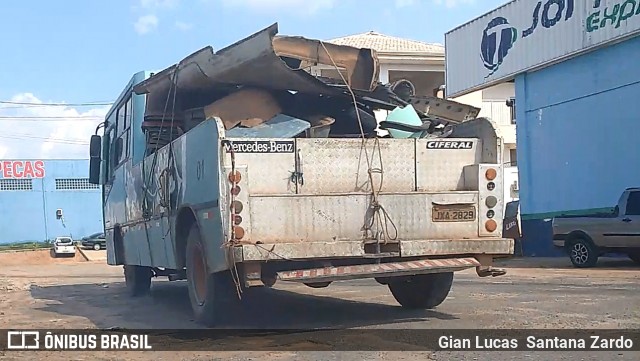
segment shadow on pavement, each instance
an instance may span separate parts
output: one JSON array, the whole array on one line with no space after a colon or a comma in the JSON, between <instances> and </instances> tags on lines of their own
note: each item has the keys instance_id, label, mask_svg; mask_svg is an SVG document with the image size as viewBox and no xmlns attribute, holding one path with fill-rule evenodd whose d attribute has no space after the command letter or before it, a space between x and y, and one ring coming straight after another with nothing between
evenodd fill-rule
<instances>
[{"instance_id":1,"label":"shadow on pavement","mask_svg":"<svg viewBox=\"0 0 640 361\"><path fill-rule=\"evenodd\" d=\"M502 259L496 261L496 267L521 268L536 268L547 269L551 268L556 269L572 269L579 270L578 268L574 267L568 257L551 257L547 258L539 257L517 257L519 258ZM597 264L594 268L586 268L585 271L592 270L612 270L616 271L635 270L640 270L640 266L625 256L621 256L617 257L600 257Z\"/></svg>"},{"instance_id":2,"label":"shadow on pavement","mask_svg":"<svg viewBox=\"0 0 640 361\"><path fill-rule=\"evenodd\" d=\"M407 310L396 306L346 300L331 297L303 294L282 290L265 288L253 290L251 297L244 297L242 304L233 307L225 312L233 321L226 322L220 326L227 329L300 329L323 328L345 328L413 322L424 322L430 319L455 320L455 316L431 310ZM130 298L126 293L123 283L66 285L41 287L32 286L30 291L34 299L53 301L40 310L68 316L78 316L87 318L98 328L121 327L119 328L192 329L201 327L193 321L185 282L154 281L150 295L138 298ZM380 292L388 292L385 286L380 286Z\"/></svg>"}]
</instances>

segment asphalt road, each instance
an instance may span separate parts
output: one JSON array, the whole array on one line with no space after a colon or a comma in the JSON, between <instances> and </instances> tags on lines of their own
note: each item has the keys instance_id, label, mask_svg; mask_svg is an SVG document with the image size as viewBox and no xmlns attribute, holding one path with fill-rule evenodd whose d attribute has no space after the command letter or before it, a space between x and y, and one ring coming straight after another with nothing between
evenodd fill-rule
<instances>
[{"instance_id":1,"label":"asphalt road","mask_svg":"<svg viewBox=\"0 0 640 361\"><path fill-rule=\"evenodd\" d=\"M233 317L225 326L229 328L305 328L332 327L363 328L362 332L343 339L320 340L302 335L289 336L283 335L268 339L253 338L236 340L239 351L219 352L190 351L177 353L123 352L110 353L85 351L69 353L51 352L38 353L37 359L146 360L207 360L226 359L239 360L260 359L265 361L278 360L502 360L639 360L640 354L631 352L442 352L418 352L412 339L389 339L368 330L377 328L415 330L418 336L421 329L532 328L640 328L640 269L625 260L602 260L598 269L579 270L568 267L565 260L552 260L543 269L522 261L511 262L508 275L496 278L478 278L473 271L457 273L449 298L434 311L409 311L399 308L387 288L371 280L341 282L324 289L314 289L294 284L277 284L275 288L262 290L239 309L228 311ZM42 265L11 265L0 268L0 328L14 327L19 328L146 328L167 329L200 327L191 320L185 282L154 281L151 296L131 300L124 293L120 268L97 263L86 262ZM327 351L340 344L361 345L363 350L375 346L406 350L402 352L345 352ZM0 358L8 360L33 359L34 353L7 353ZM259 346L270 346L269 351L253 352L244 351Z\"/></svg>"}]
</instances>

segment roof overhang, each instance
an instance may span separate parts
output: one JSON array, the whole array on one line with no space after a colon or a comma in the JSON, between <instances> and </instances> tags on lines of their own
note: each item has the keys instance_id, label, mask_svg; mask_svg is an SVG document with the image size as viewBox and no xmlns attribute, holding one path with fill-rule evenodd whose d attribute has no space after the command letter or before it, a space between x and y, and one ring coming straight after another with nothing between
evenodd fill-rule
<instances>
[{"instance_id":1,"label":"roof overhang","mask_svg":"<svg viewBox=\"0 0 640 361\"><path fill-rule=\"evenodd\" d=\"M445 59L443 55L426 55L422 56L418 55L390 55L382 54L378 53L378 58L381 64L394 64L417 65L442 65L444 70Z\"/></svg>"}]
</instances>

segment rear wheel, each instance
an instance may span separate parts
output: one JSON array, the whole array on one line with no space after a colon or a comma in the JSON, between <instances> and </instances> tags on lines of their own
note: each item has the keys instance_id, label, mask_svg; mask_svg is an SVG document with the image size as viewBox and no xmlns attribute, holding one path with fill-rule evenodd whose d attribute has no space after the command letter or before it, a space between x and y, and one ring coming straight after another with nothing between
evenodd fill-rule
<instances>
[{"instance_id":1,"label":"rear wheel","mask_svg":"<svg viewBox=\"0 0 640 361\"><path fill-rule=\"evenodd\" d=\"M96 244L93 246L94 250L98 251L101 250L101 246L100 244Z\"/></svg>"},{"instance_id":2,"label":"rear wheel","mask_svg":"<svg viewBox=\"0 0 640 361\"><path fill-rule=\"evenodd\" d=\"M188 236L186 252L186 260L188 291L191 305L196 322L211 328L222 321L224 315L230 312L227 306L231 304L236 296L235 292L235 287L229 271L225 271L216 273L211 273L210 268L207 262L206 249L196 226L192 226Z\"/></svg>"},{"instance_id":3,"label":"rear wheel","mask_svg":"<svg viewBox=\"0 0 640 361\"><path fill-rule=\"evenodd\" d=\"M405 308L418 309L428 309L433 308L441 304L445 300L449 293L453 282L453 272L439 273L419 275L412 276L396 280L393 279L389 280L388 286L395 299Z\"/></svg>"},{"instance_id":4,"label":"rear wheel","mask_svg":"<svg viewBox=\"0 0 640 361\"><path fill-rule=\"evenodd\" d=\"M596 265L599 255L596 247L589 240L582 238L576 238L571 241L568 248L569 252L569 257L573 265L578 268L588 268L593 267Z\"/></svg>"},{"instance_id":5,"label":"rear wheel","mask_svg":"<svg viewBox=\"0 0 640 361\"><path fill-rule=\"evenodd\" d=\"M151 279L153 275L153 270L149 267L140 266L134 265L125 265L124 268L125 281L128 292L130 296L135 297L141 296L146 294L149 292L151 284Z\"/></svg>"},{"instance_id":6,"label":"rear wheel","mask_svg":"<svg viewBox=\"0 0 640 361\"><path fill-rule=\"evenodd\" d=\"M632 252L628 254L628 257L637 264L640 264L640 251L635 251L637 252Z\"/></svg>"}]
</instances>

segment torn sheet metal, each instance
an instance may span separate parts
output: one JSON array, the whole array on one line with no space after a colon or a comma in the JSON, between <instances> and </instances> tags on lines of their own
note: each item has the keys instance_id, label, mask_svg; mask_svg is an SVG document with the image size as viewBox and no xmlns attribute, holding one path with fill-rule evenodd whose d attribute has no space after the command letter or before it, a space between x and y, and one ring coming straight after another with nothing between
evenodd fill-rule
<instances>
[{"instance_id":1,"label":"torn sheet metal","mask_svg":"<svg viewBox=\"0 0 640 361\"><path fill-rule=\"evenodd\" d=\"M281 114L261 124L254 127L247 128L240 126L226 131L226 136L229 138L293 138L299 135L309 129L311 124L307 121Z\"/></svg>"},{"instance_id":2,"label":"torn sheet metal","mask_svg":"<svg viewBox=\"0 0 640 361\"><path fill-rule=\"evenodd\" d=\"M244 88L216 101L204 107L204 114L206 118L210 118L217 117L222 119L226 129L230 129L240 124L247 126L250 124L258 125L272 118L283 111L282 110L276 98L270 92L260 89Z\"/></svg>"},{"instance_id":3,"label":"torn sheet metal","mask_svg":"<svg viewBox=\"0 0 640 361\"><path fill-rule=\"evenodd\" d=\"M389 113L386 119L386 123L393 123L401 125L421 126L422 122L412 105L408 105L403 108L399 107ZM387 129L393 138L419 138L423 133L423 131L413 132L410 131L397 129L389 127Z\"/></svg>"},{"instance_id":4,"label":"torn sheet metal","mask_svg":"<svg viewBox=\"0 0 640 361\"><path fill-rule=\"evenodd\" d=\"M346 73L347 84L356 89L369 91L373 90L376 85L379 74L378 60L375 51L371 49L360 49L347 46L337 45L301 37L285 36L278 36L273 39L273 47L275 51L280 57L291 58L301 60L296 70L303 69L320 64L335 68L344 69Z\"/></svg>"},{"instance_id":5,"label":"torn sheet metal","mask_svg":"<svg viewBox=\"0 0 640 361\"><path fill-rule=\"evenodd\" d=\"M170 107L179 110L197 106L197 102L202 102L202 95L206 94L213 100L226 94L220 94L224 86L242 85L282 91L291 90L303 93L335 95L344 94L344 90L326 84L300 67L304 63L332 63L320 41L294 37L275 37L278 31L278 23L275 24L215 53L210 45L187 57L177 64L162 71L134 87L134 93L139 94L148 93L147 106L147 113L163 113L173 83L178 89L174 106L172 99ZM373 89L378 76L379 66L376 52L371 49L362 49L325 43L335 63L346 68L349 80L354 88L369 91Z\"/></svg>"},{"instance_id":6,"label":"torn sheet metal","mask_svg":"<svg viewBox=\"0 0 640 361\"><path fill-rule=\"evenodd\" d=\"M477 118L477 117L481 109L475 107L450 100L428 96L413 96L408 99L408 102L414 106L416 110L429 116L446 120L457 123L466 121Z\"/></svg>"}]
</instances>

